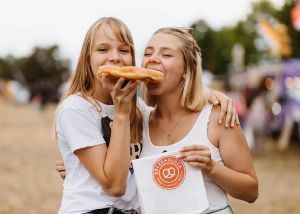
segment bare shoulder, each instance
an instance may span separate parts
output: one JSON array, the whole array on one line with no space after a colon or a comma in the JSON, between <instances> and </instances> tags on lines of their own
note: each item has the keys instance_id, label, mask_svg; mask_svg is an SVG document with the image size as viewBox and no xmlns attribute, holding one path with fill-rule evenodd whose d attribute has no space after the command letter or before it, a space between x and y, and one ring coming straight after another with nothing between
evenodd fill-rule
<instances>
[{"instance_id":1,"label":"bare shoulder","mask_svg":"<svg viewBox=\"0 0 300 214\"><path fill-rule=\"evenodd\" d=\"M242 132L240 126L238 125L233 126L235 127L230 127L226 128L225 126L225 122L223 119L223 121L220 125L219 120L219 118L221 113L221 109L220 105L216 105L218 106L213 106L212 109L209 119L208 128L208 135L209 139L213 144L214 145L219 148L220 139L226 137L231 137L237 133L238 133Z\"/></svg>"},{"instance_id":2,"label":"bare shoulder","mask_svg":"<svg viewBox=\"0 0 300 214\"><path fill-rule=\"evenodd\" d=\"M213 106L209 118L208 127L207 131L208 137L211 143L218 148L219 146L219 140L220 136L219 134L221 130L220 129L221 125L218 123L218 119L221 111L221 109L219 105L217 106Z\"/></svg>"}]
</instances>

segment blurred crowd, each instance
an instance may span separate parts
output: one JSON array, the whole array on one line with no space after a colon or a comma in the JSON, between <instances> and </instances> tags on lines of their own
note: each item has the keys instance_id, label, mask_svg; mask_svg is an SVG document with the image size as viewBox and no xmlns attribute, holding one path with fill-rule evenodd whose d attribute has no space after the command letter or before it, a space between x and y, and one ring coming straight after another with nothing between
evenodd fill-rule
<instances>
[{"instance_id":1,"label":"blurred crowd","mask_svg":"<svg viewBox=\"0 0 300 214\"><path fill-rule=\"evenodd\" d=\"M242 72L233 72L228 76L226 81L214 79L210 85L213 88L224 91L230 97L235 100L236 107L242 127L245 131L249 146L254 154L262 152L262 146L266 141L271 140L278 149L286 149L291 142L300 143L300 60L290 60L283 63L277 63L266 65L252 67Z\"/></svg>"}]
</instances>

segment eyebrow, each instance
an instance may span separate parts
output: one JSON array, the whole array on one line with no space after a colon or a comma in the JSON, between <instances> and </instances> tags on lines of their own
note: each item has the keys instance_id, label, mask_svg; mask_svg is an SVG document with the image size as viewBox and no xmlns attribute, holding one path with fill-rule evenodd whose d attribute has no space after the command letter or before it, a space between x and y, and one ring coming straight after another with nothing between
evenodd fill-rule
<instances>
[{"instance_id":1,"label":"eyebrow","mask_svg":"<svg viewBox=\"0 0 300 214\"><path fill-rule=\"evenodd\" d=\"M159 49L164 50L168 50L177 51L175 49L168 47L162 47ZM149 46L145 48L145 50L149 49L153 50L155 48L153 46Z\"/></svg>"},{"instance_id":2,"label":"eyebrow","mask_svg":"<svg viewBox=\"0 0 300 214\"><path fill-rule=\"evenodd\" d=\"M105 45L103 46L108 45L109 47L110 43L106 42L99 42L101 43L96 43L95 45L96 47L99 46ZM120 46L131 46L125 43L121 43Z\"/></svg>"}]
</instances>

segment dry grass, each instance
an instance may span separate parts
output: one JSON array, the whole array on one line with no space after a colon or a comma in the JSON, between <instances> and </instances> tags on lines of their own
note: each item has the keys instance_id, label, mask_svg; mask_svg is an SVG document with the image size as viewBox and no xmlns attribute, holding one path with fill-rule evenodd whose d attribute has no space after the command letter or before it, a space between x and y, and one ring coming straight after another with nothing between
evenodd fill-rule
<instances>
[{"instance_id":1,"label":"dry grass","mask_svg":"<svg viewBox=\"0 0 300 214\"><path fill-rule=\"evenodd\" d=\"M36 111L31 105L17 106L0 100L0 188L1 192L0 197L0 214L15 214L23 213L34 214L38 213L47 214L57 213L60 202L62 186L62 181L54 169L55 160L60 158L57 145L52 139L52 124L55 106L48 106L44 111ZM260 183L260 195L258 200L253 204L249 204L234 199L230 199L232 205L236 213L250 214L255 213L267 213L278 214L287 213L291 214L295 213L299 213L298 204L300 201L300 150L299 146L294 146L285 152L272 152L255 158L254 162Z\"/></svg>"}]
</instances>

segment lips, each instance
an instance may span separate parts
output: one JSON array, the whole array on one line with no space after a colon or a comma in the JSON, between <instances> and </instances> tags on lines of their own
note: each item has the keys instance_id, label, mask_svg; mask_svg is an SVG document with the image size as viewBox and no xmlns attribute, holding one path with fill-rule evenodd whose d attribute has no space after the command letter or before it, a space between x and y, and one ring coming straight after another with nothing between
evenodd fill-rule
<instances>
[{"instance_id":1,"label":"lips","mask_svg":"<svg viewBox=\"0 0 300 214\"><path fill-rule=\"evenodd\" d=\"M147 67L145 68L150 69L158 71L162 73L166 73L160 68L151 67Z\"/></svg>"}]
</instances>

